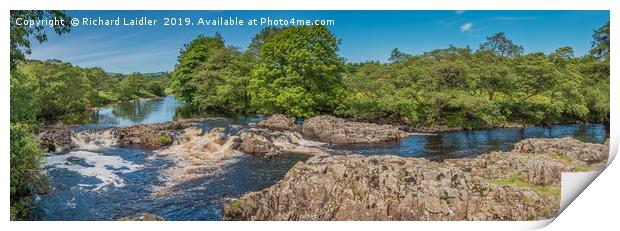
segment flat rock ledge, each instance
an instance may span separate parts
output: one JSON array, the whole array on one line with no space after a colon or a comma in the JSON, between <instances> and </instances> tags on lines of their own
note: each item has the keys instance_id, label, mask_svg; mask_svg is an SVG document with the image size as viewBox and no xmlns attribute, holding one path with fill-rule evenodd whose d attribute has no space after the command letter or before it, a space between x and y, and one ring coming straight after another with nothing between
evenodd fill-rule
<instances>
[{"instance_id":1,"label":"flat rock ledge","mask_svg":"<svg viewBox=\"0 0 620 231\"><path fill-rule=\"evenodd\" d=\"M570 138L556 139L532 139L520 141L511 152L493 152L470 159L449 159L442 162L434 162L421 158L406 158L390 155L369 157L358 155L313 157L305 162L299 162L277 184L258 192L250 192L226 205L224 209L225 218L232 220L539 220L554 217L559 210L561 172L591 170L598 163L607 161L608 149L605 145L586 143Z\"/></svg>"},{"instance_id":2,"label":"flat rock ledge","mask_svg":"<svg viewBox=\"0 0 620 231\"><path fill-rule=\"evenodd\" d=\"M390 125L380 125L372 123L353 122L344 120L344 119L331 116L315 116L305 121L302 126L302 135L307 139L333 144L357 144L378 143L394 141L398 140L407 136L407 133L399 130L398 127Z\"/></svg>"}]
</instances>

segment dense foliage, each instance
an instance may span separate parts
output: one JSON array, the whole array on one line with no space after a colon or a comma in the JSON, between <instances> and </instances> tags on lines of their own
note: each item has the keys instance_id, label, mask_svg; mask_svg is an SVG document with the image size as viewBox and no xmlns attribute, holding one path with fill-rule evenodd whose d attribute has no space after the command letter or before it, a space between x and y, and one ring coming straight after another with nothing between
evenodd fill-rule
<instances>
[{"instance_id":1,"label":"dense foliage","mask_svg":"<svg viewBox=\"0 0 620 231\"><path fill-rule=\"evenodd\" d=\"M235 47L225 47L224 42L219 34L213 37L201 36L189 43L181 52L178 63L172 77L172 89L177 97L200 110L230 112L284 113L304 117L333 112L344 95L344 87L341 82L344 71L344 60L337 55L338 41L328 29L322 26L308 27L266 28L254 37L247 51L241 52Z\"/></svg>"},{"instance_id":2,"label":"dense foliage","mask_svg":"<svg viewBox=\"0 0 620 231\"><path fill-rule=\"evenodd\" d=\"M41 168L42 161L44 154L34 136L34 130L37 126L31 124L33 120L40 111L39 104L33 94L37 86L33 84L35 80L17 71L17 64L25 59L25 54L31 54L29 37L34 37L39 43L48 40L43 26L23 27L16 25L16 19L21 18L31 20L36 20L51 16L68 19L63 11L10 11L11 24L10 29L10 76L11 116L10 133L10 220L23 220L29 218L33 195L41 192L46 186L46 178ZM69 26L55 25L53 29L55 33L62 34L70 30Z\"/></svg>"},{"instance_id":3,"label":"dense foliage","mask_svg":"<svg viewBox=\"0 0 620 231\"><path fill-rule=\"evenodd\" d=\"M491 37L477 50L452 47L436 50L419 55L398 55L392 63L382 64L374 62L358 64L350 64L345 80L349 95L337 112L342 116L371 120L388 117L397 120L409 121L415 124L428 125L443 124L451 126L478 127L503 125L509 123L546 124L563 122L586 121L606 122L609 118L609 72L605 68L605 61L591 56L574 57L572 49L568 47L557 49L554 53L547 55L540 53L522 54L523 48L514 44L501 33Z\"/></svg>"},{"instance_id":4,"label":"dense foliage","mask_svg":"<svg viewBox=\"0 0 620 231\"><path fill-rule=\"evenodd\" d=\"M319 114L332 112L342 98L343 93L342 78L344 62L342 58L337 55L338 47L338 42L334 35L325 27L321 26L313 27L292 27L286 28L268 37L260 47L258 54L258 60L252 71L249 86L251 97L252 106L262 113L286 113L301 117L308 117Z\"/></svg>"},{"instance_id":5,"label":"dense foliage","mask_svg":"<svg viewBox=\"0 0 620 231\"><path fill-rule=\"evenodd\" d=\"M194 97L198 87L193 79L202 63L208 61L214 51L214 50L224 48L224 42L221 35L217 34L213 37L199 36L198 38L185 45L178 58L178 62L173 73L172 72L171 85L175 96L180 100L194 104Z\"/></svg>"},{"instance_id":6,"label":"dense foliage","mask_svg":"<svg viewBox=\"0 0 620 231\"><path fill-rule=\"evenodd\" d=\"M45 173L41 169L44 155L33 133L35 126L22 123L11 123L10 130L10 164L11 168L10 177L10 220L17 220L25 219L29 217L29 211L32 204L32 194L41 193L46 190L47 180Z\"/></svg>"},{"instance_id":7,"label":"dense foliage","mask_svg":"<svg viewBox=\"0 0 620 231\"><path fill-rule=\"evenodd\" d=\"M109 74L99 68L82 68L55 60L47 61L26 61L18 65L11 77L11 121L21 121L25 120L34 121L52 122L58 120L73 123L87 118L84 114L88 108L99 106L111 102L164 95L163 77L156 78L138 73L126 75L116 74Z\"/></svg>"},{"instance_id":8,"label":"dense foliage","mask_svg":"<svg viewBox=\"0 0 620 231\"><path fill-rule=\"evenodd\" d=\"M476 50L451 46L417 55L409 54L393 49L388 63L370 62L345 64L342 58L337 55L338 41L328 29L320 26L306 27L266 28L256 35L245 52L226 46L221 36L207 37L201 36L187 45L182 51L172 78L172 88L177 97L202 111L280 113L303 117L308 117L319 114L334 114L339 116L371 121L383 120L388 122L409 123L416 125L443 125L465 127L499 126L509 124L547 124L578 121L609 122L609 23L594 32L592 50L587 56L575 57L571 47L563 47L550 54L537 52L525 54L522 46L514 43L501 32L488 37Z\"/></svg>"}]
</instances>

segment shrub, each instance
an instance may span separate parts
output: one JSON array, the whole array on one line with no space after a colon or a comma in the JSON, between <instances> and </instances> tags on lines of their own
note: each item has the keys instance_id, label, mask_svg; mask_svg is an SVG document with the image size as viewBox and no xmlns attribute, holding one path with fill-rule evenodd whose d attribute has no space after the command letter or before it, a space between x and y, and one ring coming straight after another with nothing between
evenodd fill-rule
<instances>
[{"instance_id":1,"label":"shrub","mask_svg":"<svg viewBox=\"0 0 620 231\"><path fill-rule=\"evenodd\" d=\"M28 219L30 208L32 205L32 195L45 192L47 185L47 176L41 168L44 160L44 153L40 148L39 143L34 137L33 133L35 126L22 123L12 123L10 127L10 220L21 220Z\"/></svg>"}]
</instances>

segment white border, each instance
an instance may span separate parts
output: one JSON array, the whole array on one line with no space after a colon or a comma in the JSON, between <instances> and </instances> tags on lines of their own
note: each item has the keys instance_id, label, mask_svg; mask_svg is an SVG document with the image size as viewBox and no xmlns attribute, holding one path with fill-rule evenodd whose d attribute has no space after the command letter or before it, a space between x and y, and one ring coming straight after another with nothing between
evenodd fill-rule
<instances>
[{"instance_id":1,"label":"white border","mask_svg":"<svg viewBox=\"0 0 620 231\"><path fill-rule=\"evenodd\" d=\"M31 0L20 0L16 1L3 1L2 19L8 20L9 9L119 10L286 10L442 10L611 10L615 12L619 4L612 5L612 0L426 0L380 0L376 1L358 0L303 0L299 1L289 0L224 0L208 2L203 0L129 0L125 1L115 0L64 1L56 0L43 1ZM0 193L3 203L0 214L6 230L40 229L49 230L82 230L143 229L159 230L182 229L190 230L203 229L229 229L233 226L238 229L261 230L313 230L326 228L330 229L353 230L416 229L424 230L447 229L506 230L539 228L550 222L387 222L212 222L169 222L163 223L105 222L9 222L9 197L8 193L9 163L6 159L9 152L9 67L8 63L9 45L9 25L5 22L2 26L4 33L0 44L5 44L2 60L5 65L0 65L2 70L0 100L2 107L0 118L3 122L3 130L0 134L0 146L5 157L2 166L3 187ZM620 170L616 162L613 169L608 169L570 206L558 218L549 228L561 230L602 228L613 228L618 219L616 209L620 204L618 193L618 178ZM618 116L614 108L618 108L618 91L613 91L619 84L611 77L611 121L618 121ZM618 124L611 122L611 144L615 154L618 144ZM611 70L611 76L618 76L618 70L613 64ZM612 15L612 25L619 25L617 18ZM618 35L617 28L612 26L612 35ZM613 44L620 40L612 36Z\"/></svg>"}]
</instances>

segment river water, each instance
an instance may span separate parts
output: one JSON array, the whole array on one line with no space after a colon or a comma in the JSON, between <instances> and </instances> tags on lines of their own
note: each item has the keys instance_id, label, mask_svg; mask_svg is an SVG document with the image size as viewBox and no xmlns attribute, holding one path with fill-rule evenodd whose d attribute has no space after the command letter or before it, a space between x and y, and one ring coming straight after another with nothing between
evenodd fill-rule
<instances>
[{"instance_id":1,"label":"river water","mask_svg":"<svg viewBox=\"0 0 620 231\"><path fill-rule=\"evenodd\" d=\"M225 203L250 191L259 191L276 183L297 161L304 161L306 157L284 155L268 160L263 158L246 155L235 158L233 164L222 167L221 171L174 186L168 193L161 195L154 192L157 188L165 185L166 181L160 170L175 165L170 161L154 157L154 151L138 147L113 147L94 150L78 150L62 155L47 155L46 160L46 169L51 179L52 192L37 197L34 219L39 220L113 220L146 212L161 216L168 220L221 220ZM603 143L609 136L609 128L602 124L589 124L587 125L557 125L544 127L493 129L451 132L432 135L412 136L395 143L378 145L346 145L330 147L343 153L355 153L367 155L377 155L390 154L411 157L424 157L432 159L471 157L492 151L510 150L516 142L526 138L555 137L563 137L570 136L583 141L598 143ZM104 127L159 123L173 120L178 114L183 105L170 96L162 99L124 102L102 108L92 115L90 123L74 129L79 130ZM243 126L260 120L260 116L239 116L205 121L202 127L207 130L216 127Z\"/></svg>"}]
</instances>

